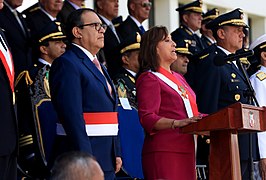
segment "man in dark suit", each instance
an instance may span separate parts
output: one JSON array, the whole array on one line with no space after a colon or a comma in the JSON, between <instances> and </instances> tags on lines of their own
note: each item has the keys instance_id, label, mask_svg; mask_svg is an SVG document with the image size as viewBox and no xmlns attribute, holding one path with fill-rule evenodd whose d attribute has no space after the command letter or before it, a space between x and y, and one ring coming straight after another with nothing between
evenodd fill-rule
<instances>
[{"instance_id":1,"label":"man in dark suit","mask_svg":"<svg viewBox=\"0 0 266 180\"><path fill-rule=\"evenodd\" d=\"M0 85L1 83L0 90L1 95L0 108L0 112L1 116L0 123L0 180L16 180L17 178L17 147L17 124L15 116L14 106L15 102L14 91L14 69L11 54L7 45L7 42L3 33L0 28ZM0 9L4 8L3 7L3 1L0 1Z\"/></svg>"},{"instance_id":2,"label":"man in dark suit","mask_svg":"<svg viewBox=\"0 0 266 180\"><path fill-rule=\"evenodd\" d=\"M203 13L202 18L203 18L201 28L200 30L202 35L201 38L204 48L206 48L211 45L215 43L216 43L216 41L212 34L212 32L211 30L206 28L206 24L210 22L212 20L219 16L219 10L216 8L214 8L210 10L205 13Z\"/></svg>"},{"instance_id":3,"label":"man in dark suit","mask_svg":"<svg viewBox=\"0 0 266 180\"><path fill-rule=\"evenodd\" d=\"M250 104L248 93L248 86L243 73L241 70L241 61L228 61L222 66L216 66L214 63L216 55L225 56L231 54L242 48L244 34L243 29L248 26L245 23L243 19L243 12L240 8L235 10L219 16L206 25L206 28L211 29L215 38L217 41L217 45L213 45L206 49L198 55L198 59L196 61L197 65L196 74L197 80L195 85L195 89L197 97L197 102L200 112L210 114L208 113L213 113L232 104L239 102L246 104ZM249 134L239 134L238 138L240 150L240 161L241 165L242 179L250 179L248 166L249 150ZM252 146L253 157L254 161L259 160L257 133L252 134L253 148ZM197 160L208 162L206 154L198 145Z\"/></svg>"},{"instance_id":4,"label":"man in dark suit","mask_svg":"<svg viewBox=\"0 0 266 180\"><path fill-rule=\"evenodd\" d=\"M76 11L74 10L82 8L83 5L85 0L65 0L62 8L60 12L58 13L57 18L60 19L61 23L62 23L61 25L63 28L64 29L66 25L67 19L67 18L71 12Z\"/></svg>"},{"instance_id":5,"label":"man in dark suit","mask_svg":"<svg viewBox=\"0 0 266 180\"><path fill-rule=\"evenodd\" d=\"M121 35L122 39L124 39L128 37L137 32L138 32L142 35L145 31L144 27L142 25L143 21L144 21L149 18L149 15L152 4L149 0L128 0L127 6L129 14L129 15L125 21L117 28L120 35Z\"/></svg>"},{"instance_id":6,"label":"man in dark suit","mask_svg":"<svg viewBox=\"0 0 266 180\"><path fill-rule=\"evenodd\" d=\"M32 59L31 55L32 51L30 47L30 34L26 25L25 19L23 17L16 9L17 7L21 6L22 2L23 1L10 0L6 0L4 3L5 5L1 11L0 14L0 26L3 30L4 28L4 33L10 46L13 58L15 70L15 74L16 76L22 71L29 68L32 64Z\"/></svg>"},{"instance_id":7,"label":"man in dark suit","mask_svg":"<svg viewBox=\"0 0 266 180\"><path fill-rule=\"evenodd\" d=\"M120 42L120 36L116 30L112 22L112 19L116 18L118 14L118 0L96 0L95 3L95 7L96 11L98 14L102 23L107 25L107 27L106 31L104 35L104 45L103 49L107 66L107 68L108 72L112 79L118 72L118 71L122 64L119 60L120 59L120 55L118 50L118 46Z\"/></svg>"},{"instance_id":8,"label":"man in dark suit","mask_svg":"<svg viewBox=\"0 0 266 180\"><path fill-rule=\"evenodd\" d=\"M110 180L115 178L115 172L118 172L122 164L120 148L119 142L117 138L118 128L117 111L116 113L117 103L117 98L114 86L104 66L100 64L96 57L97 52L104 46L104 33L107 27L101 21L96 13L91 9L84 8L75 11L69 16L66 28L66 33L68 40L72 43L67 51L53 62L50 72L50 88L52 101L60 121L63 124L58 124L58 133L66 135L58 145L58 148L61 148L61 152L73 150L82 151L89 153L95 156L104 172L106 180Z\"/></svg>"}]
</instances>

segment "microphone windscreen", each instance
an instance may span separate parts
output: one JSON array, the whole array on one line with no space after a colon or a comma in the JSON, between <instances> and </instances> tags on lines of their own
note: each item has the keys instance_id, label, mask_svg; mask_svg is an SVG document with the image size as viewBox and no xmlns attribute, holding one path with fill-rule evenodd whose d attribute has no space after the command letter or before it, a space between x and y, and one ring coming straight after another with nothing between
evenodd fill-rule
<instances>
[{"instance_id":1,"label":"microphone windscreen","mask_svg":"<svg viewBox=\"0 0 266 180\"><path fill-rule=\"evenodd\" d=\"M214 59L214 65L218 66L222 66L226 63L225 58L223 55L216 55Z\"/></svg>"}]
</instances>

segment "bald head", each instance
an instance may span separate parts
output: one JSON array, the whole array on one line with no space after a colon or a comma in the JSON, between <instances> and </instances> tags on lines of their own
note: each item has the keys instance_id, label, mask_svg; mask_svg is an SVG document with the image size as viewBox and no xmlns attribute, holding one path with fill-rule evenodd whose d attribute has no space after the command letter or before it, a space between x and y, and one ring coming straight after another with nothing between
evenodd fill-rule
<instances>
[{"instance_id":1,"label":"bald head","mask_svg":"<svg viewBox=\"0 0 266 180\"><path fill-rule=\"evenodd\" d=\"M104 180L104 175L99 164L98 163L92 156L86 153L80 152L72 152L64 154L57 159L52 170L51 180L63 180L61 179L68 180Z\"/></svg>"}]
</instances>

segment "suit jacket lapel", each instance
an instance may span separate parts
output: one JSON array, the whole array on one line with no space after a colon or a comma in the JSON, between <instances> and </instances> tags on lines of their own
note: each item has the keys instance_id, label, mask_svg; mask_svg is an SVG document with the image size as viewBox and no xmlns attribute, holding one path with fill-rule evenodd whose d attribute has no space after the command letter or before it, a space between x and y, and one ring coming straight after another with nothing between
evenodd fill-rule
<instances>
[{"instance_id":1,"label":"suit jacket lapel","mask_svg":"<svg viewBox=\"0 0 266 180\"><path fill-rule=\"evenodd\" d=\"M86 66L88 70L92 72L92 75L93 73L96 79L97 79L104 85L105 89L106 90L108 95L113 99L109 92L109 90L107 86L106 80L107 79L112 88L113 92L114 92L114 88L112 84L111 79L109 77L107 71L103 67L101 64L102 68L102 69L106 76L106 74L107 74L106 78L104 76L93 63L87 56L84 52L74 45L71 45L71 48L75 53L82 61L82 63ZM116 93L112 93L114 94Z\"/></svg>"}]
</instances>

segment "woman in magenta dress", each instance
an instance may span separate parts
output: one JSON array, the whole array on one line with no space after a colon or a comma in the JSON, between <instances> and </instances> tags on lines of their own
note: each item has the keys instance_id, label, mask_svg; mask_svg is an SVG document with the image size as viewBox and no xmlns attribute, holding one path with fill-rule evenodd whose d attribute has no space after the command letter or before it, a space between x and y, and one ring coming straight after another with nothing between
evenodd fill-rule
<instances>
[{"instance_id":1,"label":"woman in magenta dress","mask_svg":"<svg viewBox=\"0 0 266 180\"><path fill-rule=\"evenodd\" d=\"M149 30L143 35L140 49L139 58L141 68L141 72L138 77L136 85L137 89L137 95L139 106L139 114L141 123L146 133L142 154L142 160L144 176L146 180L164 179L165 180L196 180L195 163L195 149L193 135L189 134L181 134L179 128L195 122L202 117L197 110L196 99L194 93L184 79L182 75L176 73L170 70L170 65L177 59L176 50L176 45L172 40L166 28L162 26L158 27L154 27Z\"/></svg>"}]
</instances>

